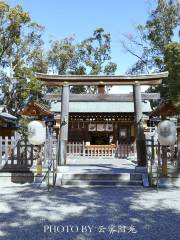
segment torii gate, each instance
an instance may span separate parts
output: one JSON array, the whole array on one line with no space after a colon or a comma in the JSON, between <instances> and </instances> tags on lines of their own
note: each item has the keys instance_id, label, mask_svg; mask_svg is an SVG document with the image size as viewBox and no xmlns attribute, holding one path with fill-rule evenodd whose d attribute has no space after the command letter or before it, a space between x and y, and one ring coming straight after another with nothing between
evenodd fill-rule
<instances>
[{"instance_id":1,"label":"torii gate","mask_svg":"<svg viewBox=\"0 0 180 240\"><path fill-rule=\"evenodd\" d=\"M141 88L140 90L141 85L158 85L162 83L162 80L168 77L168 72L160 72L162 73L157 73L142 75L110 75L106 76L98 75L51 75L40 73L36 73L36 77L41 81L43 85L54 87L58 86L62 86L61 105L61 124L60 133L59 150L58 157L59 155L58 164L60 166L66 165L67 152L68 130L69 104L70 86L77 86L81 85L88 86L98 86L100 96L104 93L103 89L105 85L117 86L124 85L133 85L133 97L135 114L136 132L136 136L137 158L138 166L146 166L146 156L145 139L144 132L142 124L142 109Z\"/></svg>"}]
</instances>

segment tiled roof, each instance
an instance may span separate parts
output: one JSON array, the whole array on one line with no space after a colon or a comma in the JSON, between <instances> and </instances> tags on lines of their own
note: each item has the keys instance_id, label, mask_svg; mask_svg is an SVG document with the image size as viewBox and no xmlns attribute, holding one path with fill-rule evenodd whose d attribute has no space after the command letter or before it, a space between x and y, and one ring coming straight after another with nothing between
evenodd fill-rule
<instances>
[{"instance_id":1,"label":"tiled roof","mask_svg":"<svg viewBox=\"0 0 180 240\"><path fill-rule=\"evenodd\" d=\"M20 115L31 116L38 116L42 117L47 116L52 116L53 114L47 107L42 104L35 102L31 102L23 109L21 109L23 110L19 112Z\"/></svg>"},{"instance_id":2,"label":"tiled roof","mask_svg":"<svg viewBox=\"0 0 180 240\"><path fill-rule=\"evenodd\" d=\"M164 102L162 103L153 110L149 115L152 116L173 116L180 115L180 108L179 108L172 103L170 102Z\"/></svg>"},{"instance_id":3,"label":"tiled roof","mask_svg":"<svg viewBox=\"0 0 180 240\"><path fill-rule=\"evenodd\" d=\"M134 103L132 102L70 102L69 105L69 112L76 113L87 113L91 112L98 113L96 112L102 113L106 113L110 112L117 113L123 112L127 113L130 112L134 112ZM57 113L61 111L61 102L53 102L52 101L50 110L53 112L57 112ZM149 101L145 101L143 102L142 103L142 108L143 112L151 112L152 108L151 110L150 102Z\"/></svg>"}]
</instances>

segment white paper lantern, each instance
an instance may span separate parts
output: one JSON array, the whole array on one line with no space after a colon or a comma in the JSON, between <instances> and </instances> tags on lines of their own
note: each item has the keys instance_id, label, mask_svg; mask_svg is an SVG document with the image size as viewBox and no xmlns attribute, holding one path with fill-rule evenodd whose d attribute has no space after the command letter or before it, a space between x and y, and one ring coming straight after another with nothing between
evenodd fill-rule
<instances>
[{"instance_id":1,"label":"white paper lantern","mask_svg":"<svg viewBox=\"0 0 180 240\"><path fill-rule=\"evenodd\" d=\"M168 120L165 120L161 122L158 125L158 139L161 145L165 145L166 146L170 145L174 145L176 140L176 127L174 123Z\"/></svg>"},{"instance_id":2,"label":"white paper lantern","mask_svg":"<svg viewBox=\"0 0 180 240\"><path fill-rule=\"evenodd\" d=\"M33 121L28 124L28 138L29 142L33 145L40 145L44 143L46 139L46 127L44 123L40 121Z\"/></svg>"}]
</instances>

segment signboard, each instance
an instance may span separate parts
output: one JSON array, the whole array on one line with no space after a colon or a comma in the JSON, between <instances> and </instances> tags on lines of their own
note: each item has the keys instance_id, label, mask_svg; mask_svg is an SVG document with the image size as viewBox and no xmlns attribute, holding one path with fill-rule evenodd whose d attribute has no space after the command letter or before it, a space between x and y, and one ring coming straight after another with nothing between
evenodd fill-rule
<instances>
[{"instance_id":1,"label":"signboard","mask_svg":"<svg viewBox=\"0 0 180 240\"><path fill-rule=\"evenodd\" d=\"M95 124L96 123L91 123L90 125L89 123L88 130L91 131L97 131L101 132L105 131L112 132L113 130L113 124L108 124L110 123L106 124L102 123L101 125L101 123Z\"/></svg>"},{"instance_id":2,"label":"signboard","mask_svg":"<svg viewBox=\"0 0 180 240\"><path fill-rule=\"evenodd\" d=\"M160 99L160 93L144 93L140 94L142 95L142 100L156 100Z\"/></svg>"},{"instance_id":3,"label":"signboard","mask_svg":"<svg viewBox=\"0 0 180 240\"><path fill-rule=\"evenodd\" d=\"M92 123L88 125L88 130L91 131L96 131L96 124Z\"/></svg>"},{"instance_id":4,"label":"signboard","mask_svg":"<svg viewBox=\"0 0 180 240\"><path fill-rule=\"evenodd\" d=\"M119 133L119 137L122 138L126 138L127 136L127 128L124 128L120 129Z\"/></svg>"},{"instance_id":5,"label":"signboard","mask_svg":"<svg viewBox=\"0 0 180 240\"><path fill-rule=\"evenodd\" d=\"M105 124L97 124L97 131L101 131L99 132L105 131Z\"/></svg>"},{"instance_id":6,"label":"signboard","mask_svg":"<svg viewBox=\"0 0 180 240\"><path fill-rule=\"evenodd\" d=\"M105 131L113 131L113 124L105 124Z\"/></svg>"}]
</instances>

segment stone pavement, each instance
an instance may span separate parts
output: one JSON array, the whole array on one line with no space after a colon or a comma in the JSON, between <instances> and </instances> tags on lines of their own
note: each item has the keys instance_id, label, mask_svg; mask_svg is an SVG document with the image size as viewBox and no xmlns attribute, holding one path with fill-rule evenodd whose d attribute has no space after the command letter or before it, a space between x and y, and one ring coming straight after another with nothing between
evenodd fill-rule
<instances>
[{"instance_id":1,"label":"stone pavement","mask_svg":"<svg viewBox=\"0 0 180 240\"><path fill-rule=\"evenodd\" d=\"M127 240L174 240L179 238L180 234L180 230L179 226L180 220L180 192L176 189L157 190L153 189L119 188L114 187L108 188L72 188L68 189L62 188L55 188L48 192L46 188L39 189L27 184L23 185L11 184L3 184L0 187L0 240L48 240L52 239L59 240Z\"/></svg>"},{"instance_id":2,"label":"stone pavement","mask_svg":"<svg viewBox=\"0 0 180 240\"><path fill-rule=\"evenodd\" d=\"M136 164L131 161L132 160L113 158L104 158L102 159L98 158L78 157L74 157L72 158L68 158L67 161L67 165L65 169L67 168L68 169L64 171L66 172L75 173L112 173L125 172L125 173L129 172L129 173L134 171L135 169Z\"/></svg>"},{"instance_id":3,"label":"stone pavement","mask_svg":"<svg viewBox=\"0 0 180 240\"><path fill-rule=\"evenodd\" d=\"M130 169L134 169L136 165L136 164L133 158L128 160L129 159L123 159L108 157L110 158L99 158L91 157L93 158L87 157L76 157L70 158L70 156L67 160L67 165L80 166L96 166L110 168L117 168Z\"/></svg>"}]
</instances>

